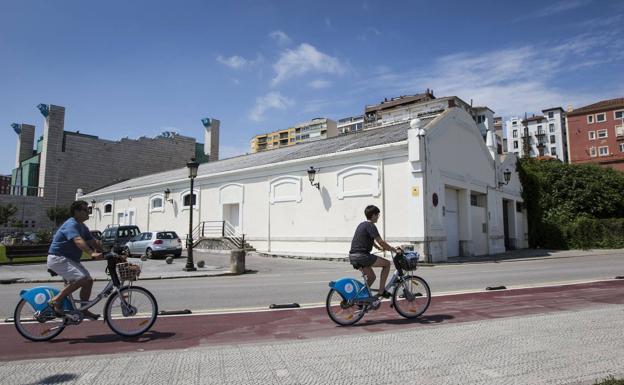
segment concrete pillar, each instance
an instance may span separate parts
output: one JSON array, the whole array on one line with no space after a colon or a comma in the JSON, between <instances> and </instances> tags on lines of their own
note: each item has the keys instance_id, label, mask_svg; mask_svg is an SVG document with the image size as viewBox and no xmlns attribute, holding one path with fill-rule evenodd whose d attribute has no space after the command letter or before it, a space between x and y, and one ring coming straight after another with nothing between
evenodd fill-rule
<instances>
[{"instance_id":1,"label":"concrete pillar","mask_svg":"<svg viewBox=\"0 0 624 385\"><path fill-rule=\"evenodd\" d=\"M60 106L42 104L38 106L45 119L42 149L40 160L39 179L39 187L43 189L43 196L48 206L53 206L66 203L67 199L60 197L58 193L58 184L61 177L62 167L58 160L61 155L63 147L64 123L65 108Z\"/></svg>"},{"instance_id":2,"label":"concrete pillar","mask_svg":"<svg viewBox=\"0 0 624 385\"><path fill-rule=\"evenodd\" d=\"M406 215L408 219L408 234L410 238L422 239L423 243L421 247L421 251L425 258L429 258L429 248L427 247L426 232L426 215L427 195L425 181L425 137L426 131L421 127L424 125L419 119L415 119L410 122L410 129L408 129L408 157L410 166L409 179L410 197L409 197Z\"/></svg>"},{"instance_id":3,"label":"concrete pillar","mask_svg":"<svg viewBox=\"0 0 624 385\"><path fill-rule=\"evenodd\" d=\"M216 119L208 118L204 118L202 122L205 128L204 142L204 151L207 156L208 154L209 162L213 162L219 160L219 135L220 121Z\"/></svg>"},{"instance_id":4,"label":"concrete pillar","mask_svg":"<svg viewBox=\"0 0 624 385\"><path fill-rule=\"evenodd\" d=\"M19 168L21 166L21 162L32 157L33 155L34 144L35 126L27 124L18 124L19 131L17 143L15 168Z\"/></svg>"},{"instance_id":5,"label":"concrete pillar","mask_svg":"<svg viewBox=\"0 0 624 385\"><path fill-rule=\"evenodd\" d=\"M472 236L470 194L470 190L466 189L462 189L458 191L458 208L459 236L460 256L470 256L474 255L473 250Z\"/></svg>"},{"instance_id":6,"label":"concrete pillar","mask_svg":"<svg viewBox=\"0 0 624 385\"><path fill-rule=\"evenodd\" d=\"M245 258L246 254L245 250L241 249L231 250L230 261L230 269L231 273L236 274L244 274L245 270Z\"/></svg>"}]
</instances>

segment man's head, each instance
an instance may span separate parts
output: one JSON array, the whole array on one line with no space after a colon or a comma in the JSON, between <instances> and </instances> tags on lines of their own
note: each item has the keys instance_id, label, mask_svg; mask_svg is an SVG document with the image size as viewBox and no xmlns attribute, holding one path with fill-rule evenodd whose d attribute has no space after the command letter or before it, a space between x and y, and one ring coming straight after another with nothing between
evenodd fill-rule
<instances>
[{"instance_id":1,"label":"man's head","mask_svg":"<svg viewBox=\"0 0 624 385\"><path fill-rule=\"evenodd\" d=\"M72 203L70 207L70 215L80 222L86 221L89 217L88 208L88 203L85 201L79 200Z\"/></svg>"},{"instance_id":2,"label":"man's head","mask_svg":"<svg viewBox=\"0 0 624 385\"><path fill-rule=\"evenodd\" d=\"M379 208L373 205L370 205L365 208L365 212L364 212L367 219L368 220L374 223L376 223L379 218L380 212Z\"/></svg>"}]
</instances>

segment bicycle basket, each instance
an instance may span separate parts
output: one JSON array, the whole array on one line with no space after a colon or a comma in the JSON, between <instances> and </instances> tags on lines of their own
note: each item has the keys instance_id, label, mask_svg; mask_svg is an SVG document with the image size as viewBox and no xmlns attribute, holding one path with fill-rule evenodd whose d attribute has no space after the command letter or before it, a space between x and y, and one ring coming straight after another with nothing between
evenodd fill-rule
<instances>
[{"instance_id":1,"label":"bicycle basket","mask_svg":"<svg viewBox=\"0 0 624 385\"><path fill-rule=\"evenodd\" d=\"M397 256L397 263L399 267L403 270L416 270L418 262L420 255L414 251L406 252L402 254Z\"/></svg>"},{"instance_id":2,"label":"bicycle basket","mask_svg":"<svg viewBox=\"0 0 624 385\"><path fill-rule=\"evenodd\" d=\"M136 281L141 271L141 265L134 264L127 262L123 262L125 263L120 263L116 265L119 281Z\"/></svg>"}]
</instances>

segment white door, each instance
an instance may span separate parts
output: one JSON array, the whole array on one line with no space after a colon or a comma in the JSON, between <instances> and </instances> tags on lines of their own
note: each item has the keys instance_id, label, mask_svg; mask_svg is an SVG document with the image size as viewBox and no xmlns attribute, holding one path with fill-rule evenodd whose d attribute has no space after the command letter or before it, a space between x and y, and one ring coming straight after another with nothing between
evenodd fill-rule
<instances>
[{"instance_id":1,"label":"white door","mask_svg":"<svg viewBox=\"0 0 624 385\"><path fill-rule=\"evenodd\" d=\"M445 225L447 237L447 257L459 256L459 237L458 224L459 224L458 217L458 193L456 189L445 188L445 203L444 207Z\"/></svg>"},{"instance_id":2,"label":"white door","mask_svg":"<svg viewBox=\"0 0 624 385\"><path fill-rule=\"evenodd\" d=\"M117 215L117 224L122 225L126 224L124 220L125 214L124 212L118 212Z\"/></svg>"},{"instance_id":3,"label":"white door","mask_svg":"<svg viewBox=\"0 0 624 385\"><path fill-rule=\"evenodd\" d=\"M223 219L231 224L235 229L237 233L240 233L240 214L239 203L233 204L223 204Z\"/></svg>"}]
</instances>

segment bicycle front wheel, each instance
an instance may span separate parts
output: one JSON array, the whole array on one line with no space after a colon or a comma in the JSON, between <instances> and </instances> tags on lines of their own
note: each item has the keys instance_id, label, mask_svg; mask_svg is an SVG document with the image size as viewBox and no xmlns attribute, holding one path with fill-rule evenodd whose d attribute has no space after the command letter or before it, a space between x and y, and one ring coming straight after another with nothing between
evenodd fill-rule
<instances>
[{"instance_id":1,"label":"bicycle front wheel","mask_svg":"<svg viewBox=\"0 0 624 385\"><path fill-rule=\"evenodd\" d=\"M410 276L412 275L403 277L403 279L397 286L393 294L392 300L395 310L402 316L406 318L416 318L420 316L426 311L430 304L431 298L430 288L425 280L417 276Z\"/></svg>"},{"instance_id":2,"label":"bicycle front wheel","mask_svg":"<svg viewBox=\"0 0 624 385\"><path fill-rule=\"evenodd\" d=\"M64 329L64 319L55 317L52 309L47 309L42 312L43 314L36 313L32 306L22 298L16 306L14 313L14 324L17 330L23 337L36 342L49 340L60 334Z\"/></svg>"},{"instance_id":3,"label":"bicycle front wheel","mask_svg":"<svg viewBox=\"0 0 624 385\"><path fill-rule=\"evenodd\" d=\"M342 326L352 325L359 321L364 316L364 312L361 305L349 304L342 296L339 292L334 289L330 289L326 302L326 310L331 320Z\"/></svg>"},{"instance_id":4,"label":"bicycle front wheel","mask_svg":"<svg viewBox=\"0 0 624 385\"><path fill-rule=\"evenodd\" d=\"M147 290L141 287L135 286L122 287L119 292L115 292L108 300L104 309L107 325L116 333L125 337L132 337L141 335L150 329L156 320L158 311L158 305L153 295Z\"/></svg>"}]
</instances>

